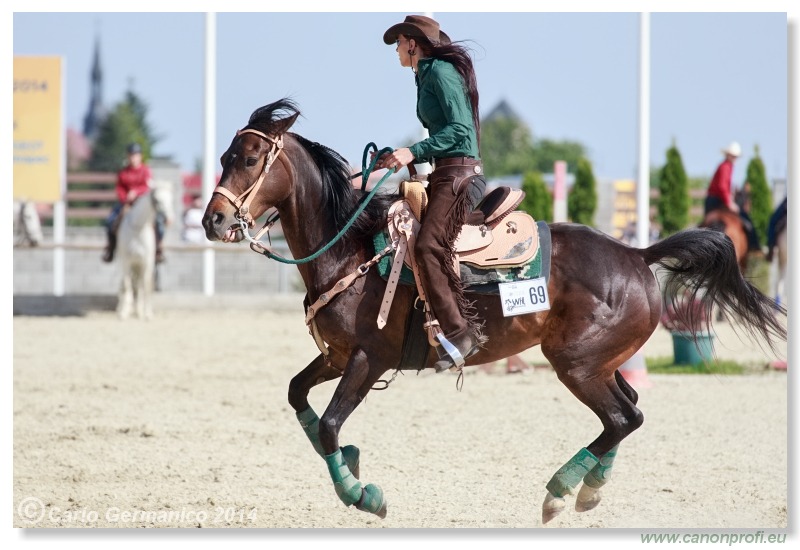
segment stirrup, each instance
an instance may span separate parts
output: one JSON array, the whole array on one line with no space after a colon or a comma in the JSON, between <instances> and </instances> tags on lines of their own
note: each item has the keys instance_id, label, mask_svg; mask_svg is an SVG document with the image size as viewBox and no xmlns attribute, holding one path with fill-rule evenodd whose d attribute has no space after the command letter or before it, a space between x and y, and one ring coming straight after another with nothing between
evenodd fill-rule
<instances>
[{"instance_id":1,"label":"stirrup","mask_svg":"<svg viewBox=\"0 0 800 550\"><path fill-rule=\"evenodd\" d=\"M457 347L448 340L446 338L443 333L439 333L435 336L439 341L447 356L452 360L453 364L456 368L462 368L465 363L465 359ZM437 372L441 372L448 369L437 369ZM445 360L445 357L441 358Z\"/></svg>"},{"instance_id":2,"label":"stirrup","mask_svg":"<svg viewBox=\"0 0 800 550\"><path fill-rule=\"evenodd\" d=\"M470 349L466 351L466 356L462 355L459 349L445 337L443 333L436 334L436 336L445 352L440 354L440 358L438 362L449 359L450 363L445 367L440 367L434 366L435 373L440 373L452 369L461 370L465 365L465 360L476 353L480 346L480 342L475 342Z\"/></svg>"}]
</instances>

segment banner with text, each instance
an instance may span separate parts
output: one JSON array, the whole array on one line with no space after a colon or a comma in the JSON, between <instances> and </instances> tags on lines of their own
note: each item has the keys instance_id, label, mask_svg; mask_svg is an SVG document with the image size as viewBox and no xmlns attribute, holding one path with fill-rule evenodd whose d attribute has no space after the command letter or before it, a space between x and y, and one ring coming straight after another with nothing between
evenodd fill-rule
<instances>
[{"instance_id":1,"label":"banner with text","mask_svg":"<svg viewBox=\"0 0 800 550\"><path fill-rule=\"evenodd\" d=\"M14 198L42 202L55 202L61 200L65 166L64 135L62 117L62 59L57 57L14 56L13 77L13 194Z\"/></svg>"}]
</instances>

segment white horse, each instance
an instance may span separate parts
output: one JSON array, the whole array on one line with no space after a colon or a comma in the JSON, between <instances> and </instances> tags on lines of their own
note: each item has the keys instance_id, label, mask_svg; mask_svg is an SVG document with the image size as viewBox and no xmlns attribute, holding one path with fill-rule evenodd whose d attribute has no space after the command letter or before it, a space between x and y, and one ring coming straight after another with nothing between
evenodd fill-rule
<instances>
[{"instance_id":1,"label":"white horse","mask_svg":"<svg viewBox=\"0 0 800 550\"><path fill-rule=\"evenodd\" d=\"M168 225L173 220L174 200L171 185L167 182L155 182L150 191L139 197L124 215L119 227L117 237L117 256L122 276L117 311L119 318L124 319L129 317L135 302L137 318L149 319L153 316L152 303L152 294L154 285L156 238L154 227L157 213L164 214Z\"/></svg>"},{"instance_id":2,"label":"white horse","mask_svg":"<svg viewBox=\"0 0 800 550\"><path fill-rule=\"evenodd\" d=\"M15 201L14 206L15 246L25 246L36 247L42 242L43 236L40 219L34 202L26 200Z\"/></svg>"}]
</instances>

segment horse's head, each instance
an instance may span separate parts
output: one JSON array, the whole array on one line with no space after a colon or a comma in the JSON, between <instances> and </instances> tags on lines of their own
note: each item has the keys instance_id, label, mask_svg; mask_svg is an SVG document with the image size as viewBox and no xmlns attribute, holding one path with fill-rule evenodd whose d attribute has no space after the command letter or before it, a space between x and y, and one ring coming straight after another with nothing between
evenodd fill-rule
<instances>
[{"instance_id":1,"label":"horse's head","mask_svg":"<svg viewBox=\"0 0 800 550\"><path fill-rule=\"evenodd\" d=\"M290 100L282 100L257 109L251 116L247 126L237 132L230 145L221 158L222 172L220 182L207 206L202 223L209 241L220 240L226 242L239 241L244 237L241 228L241 220L252 227L256 219L269 209L287 198L292 190L292 179L288 177L285 168L272 165L281 153L284 145L283 137L300 113Z\"/></svg>"},{"instance_id":2,"label":"horse's head","mask_svg":"<svg viewBox=\"0 0 800 550\"><path fill-rule=\"evenodd\" d=\"M174 197L173 188L171 182L165 181L156 181L152 183L152 190L150 195L155 212L164 216L167 224L171 224L174 218Z\"/></svg>"}]
</instances>

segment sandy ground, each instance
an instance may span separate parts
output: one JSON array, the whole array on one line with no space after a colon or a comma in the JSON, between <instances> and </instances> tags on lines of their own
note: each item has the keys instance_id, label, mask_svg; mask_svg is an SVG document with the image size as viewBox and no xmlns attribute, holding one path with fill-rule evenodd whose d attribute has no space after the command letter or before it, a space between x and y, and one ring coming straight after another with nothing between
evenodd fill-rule
<instances>
[{"instance_id":1,"label":"sandy ground","mask_svg":"<svg viewBox=\"0 0 800 550\"><path fill-rule=\"evenodd\" d=\"M323 461L313 451L286 401L288 381L317 354L297 304L282 311L158 309L154 321L120 323L112 313L92 313L82 317L15 317L13 321L14 526L119 527L240 527L539 528L544 486L556 470L601 431L598 419L572 396L548 368L506 376L502 362L490 373L470 369L459 392L455 374L411 373L399 376L387 391L371 393L343 428L341 442L361 447L361 480L381 485L389 501L386 520L345 507L336 497ZM743 376L649 375L653 387L639 391L645 425L622 443L611 482L603 489L603 502L592 512L576 513L571 496L566 510L545 528L779 528L787 526L787 375L762 368L771 358L722 325L716 344L719 357L751 361L753 372ZM644 349L648 357L672 355L669 334L660 328ZM335 385L325 384L311 393L311 403L321 416ZM534 349L523 357L533 363L544 360Z\"/></svg>"}]
</instances>

